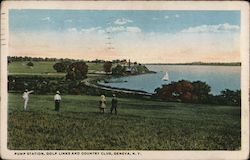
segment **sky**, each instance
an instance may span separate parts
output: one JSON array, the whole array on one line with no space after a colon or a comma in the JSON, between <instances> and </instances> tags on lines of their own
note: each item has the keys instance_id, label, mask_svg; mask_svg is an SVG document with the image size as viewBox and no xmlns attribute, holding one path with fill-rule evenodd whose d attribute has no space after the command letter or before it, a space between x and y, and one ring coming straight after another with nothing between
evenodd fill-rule
<instances>
[{"instance_id":1,"label":"sky","mask_svg":"<svg viewBox=\"0 0 250 160\"><path fill-rule=\"evenodd\" d=\"M203 62L240 62L240 11L194 11L172 10L65 10L19 9L13 9L9 11L9 26L10 38L9 43L11 56L55 57L62 58L74 58L87 60L102 59L106 60L121 59L127 59L144 63L166 63Z\"/></svg>"}]
</instances>

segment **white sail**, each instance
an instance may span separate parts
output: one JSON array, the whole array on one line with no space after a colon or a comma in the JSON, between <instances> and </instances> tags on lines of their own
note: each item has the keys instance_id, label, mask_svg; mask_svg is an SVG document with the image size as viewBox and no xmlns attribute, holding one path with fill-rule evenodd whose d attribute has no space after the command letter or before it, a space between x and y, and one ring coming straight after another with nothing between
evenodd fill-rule
<instances>
[{"instance_id":1,"label":"white sail","mask_svg":"<svg viewBox=\"0 0 250 160\"><path fill-rule=\"evenodd\" d=\"M169 80L169 77L167 71L166 73L162 79L162 80L167 81Z\"/></svg>"}]
</instances>

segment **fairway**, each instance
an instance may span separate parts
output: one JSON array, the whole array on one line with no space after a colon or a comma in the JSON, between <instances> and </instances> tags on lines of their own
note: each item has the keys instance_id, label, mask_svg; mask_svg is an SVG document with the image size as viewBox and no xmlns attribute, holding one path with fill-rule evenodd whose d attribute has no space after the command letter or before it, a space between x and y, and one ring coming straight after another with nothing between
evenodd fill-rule
<instances>
[{"instance_id":1,"label":"fairway","mask_svg":"<svg viewBox=\"0 0 250 160\"><path fill-rule=\"evenodd\" d=\"M31 95L28 106L30 111L23 111L23 102L21 94L15 94L9 93L8 142L8 149L27 150L53 150L57 149L62 150L150 150L240 150L240 116L240 107L234 106L218 106L164 102L135 99L119 99L118 110L118 115L100 114L98 108L98 104L99 97L82 95L77 96L73 95L62 95L62 100L61 111L58 113L54 111L54 106L53 95ZM107 96L107 112L109 112L111 98Z\"/></svg>"},{"instance_id":2,"label":"fairway","mask_svg":"<svg viewBox=\"0 0 250 160\"><path fill-rule=\"evenodd\" d=\"M33 61L31 62L35 65L32 67L27 66L28 61L23 61L21 62L13 62L8 65L8 72L11 74L47 74L60 75L64 74L63 75L66 73L57 73L55 69L54 71L53 65L59 61ZM87 63L89 71L103 71L103 63L97 63L99 64L91 63Z\"/></svg>"},{"instance_id":3,"label":"fairway","mask_svg":"<svg viewBox=\"0 0 250 160\"><path fill-rule=\"evenodd\" d=\"M88 67L89 70L96 71L103 71L103 63L96 63L98 64L94 63L87 63Z\"/></svg>"},{"instance_id":4,"label":"fairway","mask_svg":"<svg viewBox=\"0 0 250 160\"><path fill-rule=\"evenodd\" d=\"M55 73L57 72L53 69L53 65L58 62L44 61L39 61L37 62L33 61L31 62L35 65L32 67L27 66L28 61L24 61L22 62L13 62L8 65L8 72L11 73L16 73L14 74L23 73L30 73L34 74L37 73L41 74L48 73Z\"/></svg>"}]
</instances>

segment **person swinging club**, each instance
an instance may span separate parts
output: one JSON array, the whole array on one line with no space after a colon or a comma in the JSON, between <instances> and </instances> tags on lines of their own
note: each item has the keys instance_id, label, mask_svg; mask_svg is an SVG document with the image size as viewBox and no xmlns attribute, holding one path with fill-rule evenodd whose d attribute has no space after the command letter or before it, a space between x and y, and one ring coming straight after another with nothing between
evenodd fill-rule
<instances>
[{"instance_id":1,"label":"person swinging club","mask_svg":"<svg viewBox=\"0 0 250 160\"><path fill-rule=\"evenodd\" d=\"M27 108L27 107L29 99L29 94L33 93L34 91L33 90L29 91L27 90L29 89L25 89L25 90L22 97L23 97L24 103L24 109L26 112Z\"/></svg>"}]
</instances>

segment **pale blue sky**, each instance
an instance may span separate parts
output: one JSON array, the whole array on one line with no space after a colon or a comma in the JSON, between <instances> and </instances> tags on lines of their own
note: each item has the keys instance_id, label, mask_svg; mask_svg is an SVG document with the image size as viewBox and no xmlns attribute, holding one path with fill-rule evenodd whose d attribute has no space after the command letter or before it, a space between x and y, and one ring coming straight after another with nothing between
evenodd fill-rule
<instances>
[{"instance_id":1,"label":"pale blue sky","mask_svg":"<svg viewBox=\"0 0 250 160\"><path fill-rule=\"evenodd\" d=\"M155 10L49 10L35 9L31 10L23 9L10 9L9 14L10 44L10 55L49 57L78 58L89 60L98 58L107 60L118 59L130 59L134 61L145 62L160 62L164 63L187 62L199 61L210 62L233 62L240 61L240 11L211 11Z\"/></svg>"},{"instance_id":2,"label":"pale blue sky","mask_svg":"<svg viewBox=\"0 0 250 160\"><path fill-rule=\"evenodd\" d=\"M214 25L227 23L231 25L240 25L240 11L180 11L160 10L156 11L140 10L127 10L123 11L111 10L36 10L18 10L10 10L10 31L41 31L45 30L62 31L67 29L73 27L77 29L85 28L100 27L105 28L110 23L114 23L118 19L125 19L130 21L124 25L136 26L140 28L143 32L153 32L174 33L182 30L189 27L193 27L201 25Z\"/></svg>"}]
</instances>

